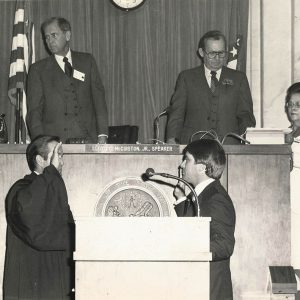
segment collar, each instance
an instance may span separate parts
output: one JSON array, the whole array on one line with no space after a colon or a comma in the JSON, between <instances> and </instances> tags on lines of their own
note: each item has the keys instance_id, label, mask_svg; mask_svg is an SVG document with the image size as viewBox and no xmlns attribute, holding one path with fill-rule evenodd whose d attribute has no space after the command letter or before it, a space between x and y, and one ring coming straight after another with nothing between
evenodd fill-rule
<instances>
[{"instance_id":1,"label":"collar","mask_svg":"<svg viewBox=\"0 0 300 300\"><path fill-rule=\"evenodd\" d=\"M36 171L33 172L37 175L39 175L41 174Z\"/></svg>"},{"instance_id":2,"label":"collar","mask_svg":"<svg viewBox=\"0 0 300 300\"><path fill-rule=\"evenodd\" d=\"M206 64L202 64L204 65L205 76L208 80L208 78L211 79L211 70L208 69L205 65ZM219 81L221 75L222 69L221 67L220 69L216 71L216 76Z\"/></svg>"},{"instance_id":3,"label":"collar","mask_svg":"<svg viewBox=\"0 0 300 300\"><path fill-rule=\"evenodd\" d=\"M199 196L208 185L215 181L215 179L211 178L209 178L205 180L198 184L195 188L196 194Z\"/></svg>"},{"instance_id":4,"label":"collar","mask_svg":"<svg viewBox=\"0 0 300 300\"><path fill-rule=\"evenodd\" d=\"M216 180L212 178L208 178L200 183L195 187L195 191L197 195L198 197L208 185L215 181ZM175 206L186 200L188 198L185 196L174 201L173 204Z\"/></svg>"},{"instance_id":5,"label":"collar","mask_svg":"<svg viewBox=\"0 0 300 300\"><path fill-rule=\"evenodd\" d=\"M66 55L64 56L54 54L56 55L54 55L56 60L60 66L63 65L64 65L63 58L66 57L68 58L68 60L72 66L72 59L70 47Z\"/></svg>"}]
</instances>

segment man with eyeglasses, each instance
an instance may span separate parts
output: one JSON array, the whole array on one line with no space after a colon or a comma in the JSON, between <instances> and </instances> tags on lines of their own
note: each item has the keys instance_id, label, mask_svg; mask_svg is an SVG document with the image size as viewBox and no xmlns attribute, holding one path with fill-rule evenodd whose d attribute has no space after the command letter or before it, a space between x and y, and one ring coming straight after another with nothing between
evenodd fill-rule
<instances>
[{"instance_id":1,"label":"man with eyeglasses","mask_svg":"<svg viewBox=\"0 0 300 300\"><path fill-rule=\"evenodd\" d=\"M166 132L166 139L168 143L173 143L188 144L193 134L199 131L207 131L212 130L217 133L219 140L223 139L227 133L234 133L239 135L243 135L248 127L254 127L256 123L253 113L253 104L248 81L246 75L242 72L230 69L226 67L227 59L227 45L225 36L219 31L209 31L202 36L199 43L198 52L203 62L201 66L181 72L178 77L174 94L172 96ZM240 139L230 137L225 140L225 144L240 144Z\"/></svg>"}]
</instances>

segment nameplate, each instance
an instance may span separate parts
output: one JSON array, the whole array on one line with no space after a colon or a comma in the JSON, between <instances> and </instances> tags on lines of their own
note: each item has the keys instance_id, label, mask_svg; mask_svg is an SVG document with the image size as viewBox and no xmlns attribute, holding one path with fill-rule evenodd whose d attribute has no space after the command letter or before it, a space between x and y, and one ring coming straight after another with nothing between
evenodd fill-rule
<instances>
[{"instance_id":1,"label":"nameplate","mask_svg":"<svg viewBox=\"0 0 300 300\"><path fill-rule=\"evenodd\" d=\"M170 155L176 155L180 154L180 146L178 145L160 144L162 145L142 144L85 144L85 152L97 153L118 154L122 153L123 154L149 154Z\"/></svg>"}]
</instances>

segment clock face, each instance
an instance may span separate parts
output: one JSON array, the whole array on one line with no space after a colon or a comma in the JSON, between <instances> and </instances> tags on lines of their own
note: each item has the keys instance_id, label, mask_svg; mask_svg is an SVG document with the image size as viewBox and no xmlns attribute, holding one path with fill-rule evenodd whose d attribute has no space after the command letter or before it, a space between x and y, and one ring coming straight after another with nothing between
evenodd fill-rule
<instances>
[{"instance_id":1,"label":"clock face","mask_svg":"<svg viewBox=\"0 0 300 300\"><path fill-rule=\"evenodd\" d=\"M113 4L122 9L127 10L133 9L136 8L141 5L146 1L144 0L112 0Z\"/></svg>"}]
</instances>

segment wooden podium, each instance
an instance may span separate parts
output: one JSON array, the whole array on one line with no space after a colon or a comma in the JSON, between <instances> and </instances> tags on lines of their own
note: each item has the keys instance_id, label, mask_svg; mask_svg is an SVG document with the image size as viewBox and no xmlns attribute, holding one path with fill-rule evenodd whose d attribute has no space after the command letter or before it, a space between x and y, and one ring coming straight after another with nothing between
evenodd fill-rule
<instances>
[{"instance_id":1,"label":"wooden podium","mask_svg":"<svg viewBox=\"0 0 300 300\"><path fill-rule=\"evenodd\" d=\"M198 299L204 300L209 299L209 263L211 256L209 249L209 234L210 218L176 218L172 217L136 218L126 217L122 218L102 217L84 217L76 219L76 250L74 257L76 264L76 283L75 288L76 300L95 299L135 300L184 299Z\"/></svg>"}]
</instances>

